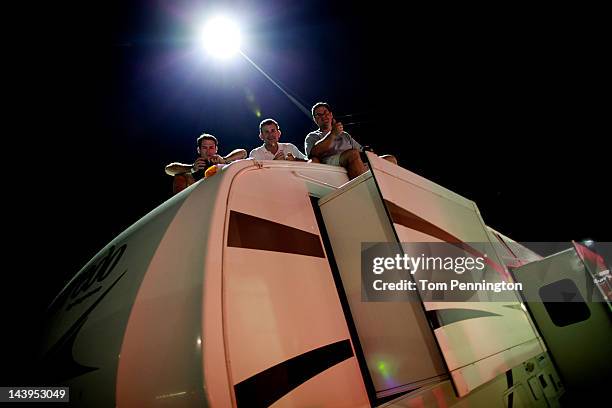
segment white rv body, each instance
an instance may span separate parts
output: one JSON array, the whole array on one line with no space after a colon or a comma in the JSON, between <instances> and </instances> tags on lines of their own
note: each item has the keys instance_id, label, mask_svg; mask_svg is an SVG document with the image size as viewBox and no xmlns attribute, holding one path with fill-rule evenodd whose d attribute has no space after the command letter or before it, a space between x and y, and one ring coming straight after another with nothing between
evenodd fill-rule
<instances>
[{"instance_id":1,"label":"white rv body","mask_svg":"<svg viewBox=\"0 0 612 408\"><path fill-rule=\"evenodd\" d=\"M394 407L531 406L556 406L564 390L540 336L519 299L506 304L479 302L443 303L361 302L359 296L360 242L441 241L450 235L465 242L486 241L513 245L514 251L499 253L499 246L490 246L502 279L510 279L506 265L527 263L540 257L501 235L485 225L474 203L413 173L370 155L371 170L349 183L343 168L311 163L243 160L233 163L213 177L203 180L168 200L112 241L74 277L50 306L44 361L51 382L69 386L73 406L209 406L213 407L248 406L300 407L305 406L358 407L377 405ZM470 308L476 315L431 329L427 315L454 308L458 312ZM427 229L407 225L401 212L409 213ZM389 202L397 212L388 217Z\"/></svg>"}]
</instances>

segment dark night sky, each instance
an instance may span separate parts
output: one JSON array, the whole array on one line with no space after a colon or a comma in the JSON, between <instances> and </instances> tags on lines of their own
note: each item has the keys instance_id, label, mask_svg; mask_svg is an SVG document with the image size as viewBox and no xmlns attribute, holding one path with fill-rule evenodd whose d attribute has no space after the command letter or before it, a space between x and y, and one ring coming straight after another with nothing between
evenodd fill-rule
<instances>
[{"instance_id":1,"label":"dark night sky","mask_svg":"<svg viewBox=\"0 0 612 408\"><path fill-rule=\"evenodd\" d=\"M401 165L476 202L486 223L518 241L610 240L607 195L609 188L603 137L611 134L602 98L610 95L604 88L603 41L596 22L574 10L478 11L484 16L465 18L450 10L421 11L369 4L315 1L289 1L225 2L226 8L239 11L245 23L245 53L308 107L320 99L330 102L338 115L353 114L358 124L346 129L361 143L373 146L378 152L395 153ZM12 205L26 209L21 219L28 220L13 233L17 247L11 249L23 262L13 274L18 282L10 288L30 288L26 306L19 295L5 298L12 307L24 312L13 318L14 349L27 349L36 337L39 313L69 278L114 237L170 196L171 179L162 172L166 162L193 160L195 138L204 131L220 137L222 154L238 146L250 150L258 145L256 108L280 121L284 139L303 149L303 139L315 125L244 59L237 58L223 66L193 51L192 26L210 9L206 2L157 0L91 4L40 10L36 34L20 52L23 62L18 82L24 129L19 139L26 154L14 159L38 174L30 184L15 179Z\"/></svg>"}]
</instances>

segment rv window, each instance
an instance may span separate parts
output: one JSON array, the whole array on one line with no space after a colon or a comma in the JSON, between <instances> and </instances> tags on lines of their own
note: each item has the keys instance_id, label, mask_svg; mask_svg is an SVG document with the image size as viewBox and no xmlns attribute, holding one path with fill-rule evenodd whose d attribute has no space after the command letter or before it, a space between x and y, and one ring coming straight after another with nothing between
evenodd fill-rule
<instances>
[{"instance_id":1,"label":"rv window","mask_svg":"<svg viewBox=\"0 0 612 408\"><path fill-rule=\"evenodd\" d=\"M586 320L591 316L590 311L583 298L579 290L571 279L563 279L541 287L539 291L539 295L548 314L553 323L558 327L562 327Z\"/></svg>"}]
</instances>

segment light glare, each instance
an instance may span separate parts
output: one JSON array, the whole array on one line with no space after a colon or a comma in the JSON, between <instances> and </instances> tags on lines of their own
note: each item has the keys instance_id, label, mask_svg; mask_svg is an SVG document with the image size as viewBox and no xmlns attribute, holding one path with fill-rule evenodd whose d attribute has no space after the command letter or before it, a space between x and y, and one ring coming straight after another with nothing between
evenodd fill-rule
<instances>
[{"instance_id":1,"label":"light glare","mask_svg":"<svg viewBox=\"0 0 612 408\"><path fill-rule=\"evenodd\" d=\"M240 43L240 33L236 24L230 20L224 17L215 17L206 24L202 30L201 35L201 40L204 47L211 55L222 59L227 58L239 51Z\"/></svg>"}]
</instances>

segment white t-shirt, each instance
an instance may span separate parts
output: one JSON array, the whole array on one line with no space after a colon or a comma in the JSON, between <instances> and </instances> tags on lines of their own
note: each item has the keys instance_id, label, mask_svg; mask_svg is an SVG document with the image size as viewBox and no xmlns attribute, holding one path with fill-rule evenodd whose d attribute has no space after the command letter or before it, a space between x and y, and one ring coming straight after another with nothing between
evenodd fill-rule
<instances>
[{"instance_id":1,"label":"white t-shirt","mask_svg":"<svg viewBox=\"0 0 612 408\"><path fill-rule=\"evenodd\" d=\"M278 150L276 154L278 154L278 152L282 152L285 157L289 152L296 158L304 160L307 160L307 157L294 145L290 143L284 143L278 142ZM265 144L259 147L254 149L250 151L249 157L258 160L274 160L275 155L265 148Z\"/></svg>"}]
</instances>

